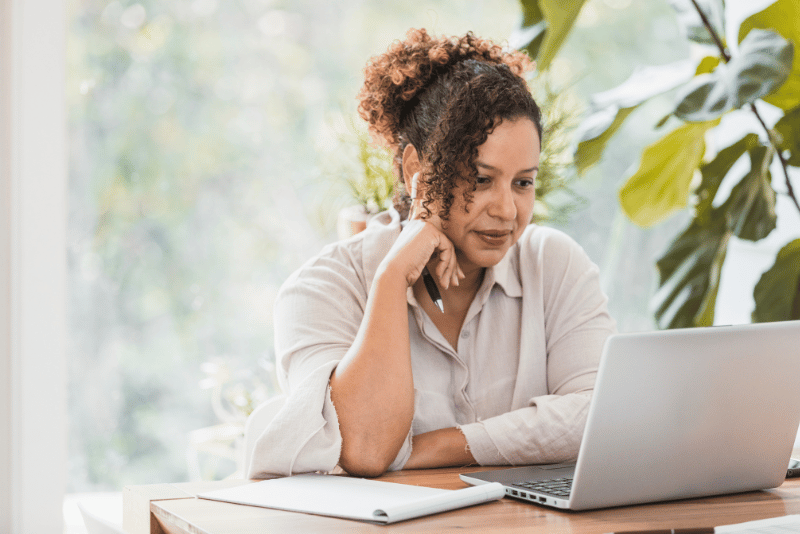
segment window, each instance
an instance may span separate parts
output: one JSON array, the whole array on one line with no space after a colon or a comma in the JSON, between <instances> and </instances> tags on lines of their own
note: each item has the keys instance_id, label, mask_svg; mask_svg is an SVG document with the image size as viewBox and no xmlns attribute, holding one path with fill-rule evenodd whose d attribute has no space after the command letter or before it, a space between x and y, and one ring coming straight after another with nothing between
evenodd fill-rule
<instances>
[{"instance_id":1,"label":"window","mask_svg":"<svg viewBox=\"0 0 800 534\"><path fill-rule=\"evenodd\" d=\"M70 167L68 236L70 403L69 491L119 490L122 485L224 477L236 468L219 422L243 417L234 404L272 392L272 298L287 275L334 237L335 214L347 201L346 177L325 164L339 147L334 131L355 115L355 99L365 61L415 25L440 33L462 33L472 28L477 34L506 38L521 16L517 1L456 3L443 0L403 5L361 1L323 2L181 0L161 1L74 2L69 21L67 96L69 104ZM224 392L231 393L237 401L228 403Z\"/></svg>"}]
</instances>

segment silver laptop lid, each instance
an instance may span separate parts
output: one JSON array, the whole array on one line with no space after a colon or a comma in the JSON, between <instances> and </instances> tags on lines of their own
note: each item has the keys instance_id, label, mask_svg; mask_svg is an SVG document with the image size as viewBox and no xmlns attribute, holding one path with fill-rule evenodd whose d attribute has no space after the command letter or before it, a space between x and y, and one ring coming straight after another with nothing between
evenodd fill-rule
<instances>
[{"instance_id":1,"label":"silver laptop lid","mask_svg":"<svg viewBox=\"0 0 800 534\"><path fill-rule=\"evenodd\" d=\"M586 509L744 491L774 487L782 483L800 420L800 320L778 323L687 329L611 336L605 346L578 460L569 508Z\"/></svg>"}]
</instances>

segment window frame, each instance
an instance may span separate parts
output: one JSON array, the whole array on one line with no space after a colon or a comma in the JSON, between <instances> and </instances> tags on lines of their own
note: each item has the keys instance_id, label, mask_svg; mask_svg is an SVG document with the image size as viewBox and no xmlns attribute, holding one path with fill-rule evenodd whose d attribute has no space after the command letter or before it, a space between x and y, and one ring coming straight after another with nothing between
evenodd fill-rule
<instances>
[{"instance_id":1,"label":"window frame","mask_svg":"<svg viewBox=\"0 0 800 534\"><path fill-rule=\"evenodd\" d=\"M63 528L63 497L66 484L67 442L66 289L67 162L66 121L66 4L57 0L0 0L0 531L13 533L32 532L60 532Z\"/></svg>"}]
</instances>

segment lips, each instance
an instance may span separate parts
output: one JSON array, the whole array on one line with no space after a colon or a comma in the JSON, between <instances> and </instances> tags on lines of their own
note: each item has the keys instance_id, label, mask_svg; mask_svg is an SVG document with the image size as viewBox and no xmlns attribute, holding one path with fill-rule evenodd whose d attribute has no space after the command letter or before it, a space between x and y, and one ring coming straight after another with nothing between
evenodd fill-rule
<instances>
[{"instance_id":1,"label":"lips","mask_svg":"<svg viewBox=\"0 0 800 534\"><path fill-rule=\"evenodd\" d=\"M509 230L487 230L485 231L475 231L474 233L483 241L491 246L499 246L506 243L512 232Z\"/></svg>"}]
</instances>

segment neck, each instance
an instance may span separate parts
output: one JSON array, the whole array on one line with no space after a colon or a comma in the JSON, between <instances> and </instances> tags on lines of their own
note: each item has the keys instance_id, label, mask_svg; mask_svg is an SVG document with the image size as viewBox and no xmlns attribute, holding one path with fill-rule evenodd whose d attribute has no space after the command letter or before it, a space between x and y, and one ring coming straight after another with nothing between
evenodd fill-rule
<instances>
[{"instance_id":1,"label":"neck","mask_svg":"<svg viewBox=\"0 0 800 534\"><path fill-rule=\"evenodd\" d=\"M462 269L466 277L460 281L458 286L451 284L447 290L443 289L437 279L446 314L454 313L457 315L463 315L476 295L481 284L485 273L485 268L480 267L476 267L472 269Z\"/></svg>"},{"instance_id":2,"label":"neck","mask_svg":"<svg viewBox=\"0 0 800 534\"><path fill-rule=\"evenodd\" d=\"M482 283L485 272L485 268L475 264L468 260L461 251L456 249L456 257L460 267L465 277L463 280L459 280L459 286L451 286L451 289L459 289L465 292L470 292L474 295Z\"/></svg>"},{"instance_id":3,"label":"neck","mask_svg":"<svg viewBox=\"0 0 800 534\"><path fill-rule=\"evenodd\" d=\"M482 282L486 269L482 267L475 266L471 269L466 269L462 267L462 270L465 275L464 279L459 281L459 285L450 287L451 290L455 290L461 292L467 292L476 293Z\"/></svg>"}]
</instances>

